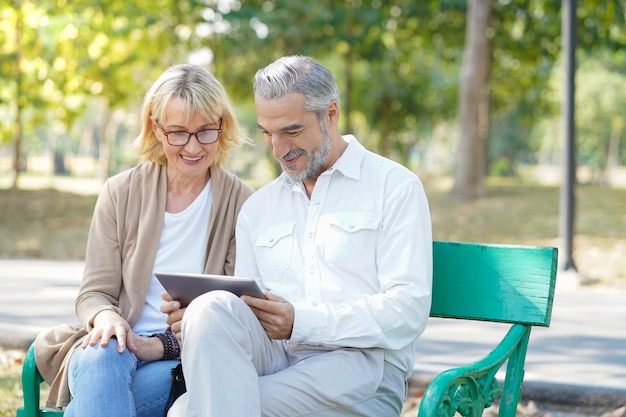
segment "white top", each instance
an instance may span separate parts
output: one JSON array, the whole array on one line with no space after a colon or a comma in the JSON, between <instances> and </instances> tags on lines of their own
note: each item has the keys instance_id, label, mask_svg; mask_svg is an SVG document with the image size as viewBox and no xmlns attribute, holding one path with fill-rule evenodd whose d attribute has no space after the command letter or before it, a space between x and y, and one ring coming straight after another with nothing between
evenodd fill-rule
<instances>
[{"instance_id":1,"label":"white top","mask_svg":"<svg viewBox=\"0 0 626 417\"><path fill-rule=\"evenodd\" d=\"M204 261L207 248L207 238L209 218L212 200L211 180L209 180L200 194L185 210L175 214L166 212L150 284L145 304L140 317L132 330L136 333L146 335L161 332L167 327L165 314L161 313L160 307L164 302L160 295L165 291L153 272L175 272L202 273L204 269Z\"/></svg>"},{"instance_id":2,"label":"white top","mask_svg":"<svg viewBox=\"0 0 626 417\"><path fill-rule=\"evenodd\" d=\"M368 151L352 135L346 135L348 147L332 167L320 175L309 200L302 184L293 182L285 173L252 195L245 203L240 213L236 230L237 248L236 275L254 277L273 292L288 299L295 307L295 320L290 342L335 347L384 348L386 360L408 373L412 370L415 357L415 341L425 328L430 310L432 282L432 233L429 209L423 186L418 177L401 165Z\"/></svg>"}]
</instances>

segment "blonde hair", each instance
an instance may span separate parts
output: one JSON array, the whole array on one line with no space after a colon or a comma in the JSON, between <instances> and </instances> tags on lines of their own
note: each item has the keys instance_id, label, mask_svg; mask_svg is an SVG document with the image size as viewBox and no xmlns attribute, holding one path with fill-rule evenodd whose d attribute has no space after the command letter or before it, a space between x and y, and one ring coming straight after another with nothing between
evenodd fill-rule
<instances>
[{"instance_id":1,"label":"blonde hair","mask_svg":"<svg viewBox=\"0 0 626 417\"><path fill-rule=\"evenodd\" d=\"M145 160L162 165L168 163L161 143L157 138L152 128L152 121L162 120L165 116L167 107L171 100L175 98L182 100L187 106L187 121L191 120L196 112L207 120L217 123L221 120L221 132L218 142L218 147L213 165L219 167L224 164L230 150L249 140L235 117L233 108L229 98L223 86L212 74L201 66L189 64L181 64L170 67L158 78L147 92L144 99L141 118L141 130L135 142L139 155Z\"/></svg>"}]
</instances>

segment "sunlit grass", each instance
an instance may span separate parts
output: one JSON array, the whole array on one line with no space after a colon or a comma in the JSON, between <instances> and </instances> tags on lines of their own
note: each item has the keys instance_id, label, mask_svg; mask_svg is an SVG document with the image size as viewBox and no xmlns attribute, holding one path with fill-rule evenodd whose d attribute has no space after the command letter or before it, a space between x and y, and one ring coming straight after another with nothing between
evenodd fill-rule
<instances>
[{"instance_id":1,"label":"sunlit grass","mask_svg":"<svg viewBox=\"0 0 626 417\"><path fill-rule=\"evenodd\" d=\"M498 243L560 246L559 231L560 191L558 187L529 184L513 179L490 178L487 182L485 197L472 201L460 201L449 194L452 183L449 178L425 179L433 223L433 235L436 240L467 241ZM65 177L61 180L47 179L45 184L56 184L65 191L53 189L35 189L35 179L28 179L29 190L0 189L0 257L33 257L49 259L83 259L88 229L99 185L80 179L73 180ZM613 189L590 186L577 186L576 191L576 204L574 258L581 273L595 279L608 280L614 277L623 278L626 270L626 257L623 253L626 242L626 189ZM79 193L67 191L77 189Z\"/></svg>"},{"instance_id":2,"label":"sunlit grass","mask_svg":"<svg viewBox=\"0 0 626 417\"><path fill-rule=\"evenodd\" d=\"M0 257L31 257L49 259L83 259L88 229L96 197L92 195L85 196L51 189L35 190L5 190L0 190L0 253Z\"/></svg>"},{"instance_id":3,"label":"sunlit grass","mask_svg":"<svg viewBox=\"0 0 626 417\"><path fill-rule=\"evenodd\" d=\"M483 198L472 201L460 201L449 195L450 183L426 183L430 201L434 239L443 240L553 246L562 248L559 229L560 189L556 187L524 184L517 180L490 179L487 183L486 194ZM589 279L604 282L618 280L623 281L626 277L626 190L586 186L578 186L576 192L573 256L579 272Z\"/></svg>"},{"instance_id":4,"label":"sunlit grass","mask_svg":"<svg viewBox=\"0 0 626 417\"><path fill-rule=\"evenodd\" d=\"M22 406L22 394L20 376L21 378L21 367L23 363L24 352L19 350L5 351L0 347L0 417L15 417L17 407Z\"/></svg>"}]
</instances>

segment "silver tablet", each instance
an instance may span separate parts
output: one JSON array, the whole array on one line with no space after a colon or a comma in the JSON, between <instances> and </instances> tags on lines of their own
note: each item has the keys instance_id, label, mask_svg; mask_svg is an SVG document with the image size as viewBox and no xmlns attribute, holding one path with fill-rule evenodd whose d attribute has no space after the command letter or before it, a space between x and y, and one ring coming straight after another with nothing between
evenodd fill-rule
<instances>
[{"instance_id":1,"label":"silver tablet","mask_svg":"<svg viewBox=\"0 0 626 417\"><path fill-rule=\"evenodd\" d=\"M225 290L233 293L239 296L243 295L252 296L259 298L266 298L262 290L254 279L249 278L219 275L184 273L164 273L158 272L154 274L172 298L180 302L184 308L196 297L206 292L216 290Z\"/></svg>"}]
</instances>

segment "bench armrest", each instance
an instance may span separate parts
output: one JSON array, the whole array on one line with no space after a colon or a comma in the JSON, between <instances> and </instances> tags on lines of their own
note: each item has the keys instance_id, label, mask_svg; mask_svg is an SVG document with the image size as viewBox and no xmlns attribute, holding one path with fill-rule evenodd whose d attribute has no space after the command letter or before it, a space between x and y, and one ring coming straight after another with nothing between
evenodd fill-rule
<instances>
[{"instance_id":1,"label":"bench armrest","mask_svg":"<svg viewBox=\"0 0 626 417\"><path fill-rule=\"evenodd\" d=\"M482 359L468 365L445 371L435 377L426 389L421 400L418 415L426 417L453 417L456 411L463 416L480 417L483 413L483 409L490 406L501 396L499 417L514 417L521 394L521 384L523 380L525 359L531 327L531 325L513 324L503 339L494 350ZM503 388L496 379L496 374L507 360L508 361L505 379Z\"/></svg>"},{"instance_id":2,"label":"bench armrest","mask_svg":"<svg viewBox=\"0 0 626 417\"><path fill-rule=\"evenodd\" d=\"M34 351L34 342L27 351L22 368L22 388L23 392L24 406L17 408L16 417L41 417L50 416L59 417L63 416L63 411L58 409L44 408L39 408L40 398L40 393L41 385L44 381L37 368Z\"/></svg>"},{"instance_id":3,"label":"bench armrest","mask_svg":"<svg viewBox=\"0 0 626 417\"><path fill-rule=\"evenodd\" d=\"M37 368L34 353L34 344L32 344L27 351L22 369L22 384L24 403L24 407L19 409L18 408L17 417L37 417L39 414L40 390L40 384L44 381Z\"/></svg>"}]
</instances>

